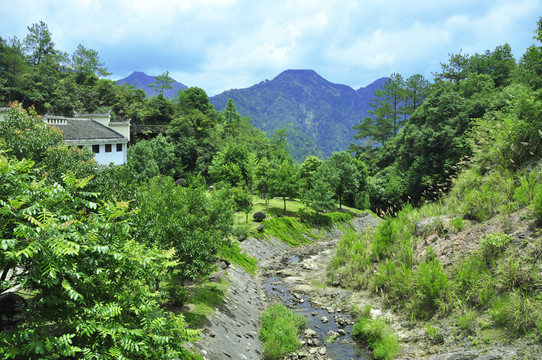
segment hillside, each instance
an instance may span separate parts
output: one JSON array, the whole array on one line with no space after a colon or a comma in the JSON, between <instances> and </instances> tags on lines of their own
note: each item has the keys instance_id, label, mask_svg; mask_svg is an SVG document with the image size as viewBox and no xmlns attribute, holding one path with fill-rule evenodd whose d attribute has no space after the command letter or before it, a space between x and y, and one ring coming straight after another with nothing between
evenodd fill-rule
<instances>
[{"instance_id":1,"label":"hillside","mask_svg":"<svg viewBox=\"0 0 542 360\"><path fill-rule=\"evenodd\" d=\"M159 91L149 86L154 84L156 80L155 76L150 76L142 72L135 71L127 77L116 81L117 85L124 84L124 83L134 85L135 89L143 89L148 97L158 95ZM164 96L169 99L176 95L179 90L183 90L188 88L187 86L181 83L174 80L175 81L169 85L173 87L170 89L164 89Z\"/></svg>"},{"instance_id":2,"label":"hillside","mask_svg":"<svg viewBox=\"0 0 542 360\"><path fill-rule=\"evenodd\" d=\"M210 98L210 102L214 105L217 110L222 111L230 98L235 102L238 112L243 116L249 116L255 126L263 130L270 136L278 129L283 128L287 130L292 154L297 161L303 161L308 154L328 157L334 152L346 149L353 138L352 126L359 122L360 118L366 115L373 92L384 84L385 78L379 79L366 87L355 90L348 86L329 82L312 70L287 70L280 74L272 80L267 80L248 88L230 90Z\"/></svg>"}]
</instances>

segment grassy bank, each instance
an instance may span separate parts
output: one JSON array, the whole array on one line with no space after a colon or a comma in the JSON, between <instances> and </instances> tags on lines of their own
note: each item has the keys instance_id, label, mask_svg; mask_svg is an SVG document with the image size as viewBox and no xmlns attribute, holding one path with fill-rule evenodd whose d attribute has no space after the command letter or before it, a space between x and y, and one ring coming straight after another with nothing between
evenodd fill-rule
<instances>
[{"instance_id":1,"label":"grassy bank","mask_svg":"<svg viewBox=\"0 0 542 360\"><path fill-rule=\"evenodd\" d=\"M407 206L394 217L389 217L379 226L364 233L347 232L338 244L332 266L333 275L345 287L355 289L368 289L411 322L412 326L430 328L444 318L450 319L458 338L468 336L477 344L487 346L504 339L520 339L534 344L542 340L542 256L542 241L540 225L542 217L542 188L539 184L542 177L541 168L517 172L497 170L481 175L473 170L467 170L458 177L450 194L439 201L417 209ZM442 252L447 240L451 247L455 238L465 243L450 254ZM416 222L432 217L436 219L420 231L415 229Z\"/></svg>"}]
</instances>

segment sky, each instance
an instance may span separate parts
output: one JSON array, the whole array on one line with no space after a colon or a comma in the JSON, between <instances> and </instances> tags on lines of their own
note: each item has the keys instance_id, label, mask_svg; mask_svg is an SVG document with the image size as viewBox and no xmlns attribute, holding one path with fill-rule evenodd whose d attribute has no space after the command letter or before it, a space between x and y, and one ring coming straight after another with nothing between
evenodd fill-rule
<instances>
[{"instance_id":1,"label":"sky","mask_svg":"<svg viewBox=\"0 0 542 360\"><path fill-rule=\"evenodd\" d=\"M154 77L168 71L170 76L183 84L203 88L210 97L232 88L245 88L274 77L289 69L312 69L330 82L348 85L358 90L379 78L398 72L405 77L420 73L432 81L432 73L440 71L440 64L448 61L450 54L480 54L508 42L517 60L534 42L533 37L537 22L542 13L542 0L386 0L91 0L1 0L0 23L0 37L7 39L15 36L22 40L28 33L28 27L42 20L46 23L57 49L72 54L80 44L97 52L111 74L109 78L116 81L140 70Z\"/></svg>"}]
</instances>

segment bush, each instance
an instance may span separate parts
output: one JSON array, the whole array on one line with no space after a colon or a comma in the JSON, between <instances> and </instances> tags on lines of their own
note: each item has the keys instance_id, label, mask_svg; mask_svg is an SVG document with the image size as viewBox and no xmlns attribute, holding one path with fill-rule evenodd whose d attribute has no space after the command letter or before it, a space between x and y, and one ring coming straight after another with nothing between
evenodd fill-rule
<instances>
[{"instance_id":1,"label":"bush","mask_svg":"<svg viewBox=\"0 0 542 360\"><path fill-rule=\"evenodd\" d=\"M530 331L535 329L541 320L541 306L540 302L533 299L520 292L515 290L497 300L493 305L489 312L493 320L497 324L518 336L523 335Z\"/></svg>"},{"instance_id":2,"label":"bush","mask_svg":"<svg viewBox=\"0 0 542 360\"><path fill-rule=\"evenodd\" d=\"M399 350L399 345L396 337L391 330L388 324L384 320L380 318L373 320L366 316L360 316L353 328L352 335L356 338L366 343L373 351L373 355L375 359L390 360L395 358Z\"/></svg>"},{"instance_id":3,"label":"bush","mask_svg":"<svg viewBox=\"0 0 542 360\"><path fill-rule=\"evenodd\" d=\"M168 295L170 303L175 306L180 307L184 306L184 305L188 299L188 295L185 288L179 284L171 284L167 291L168 291Z\"/></svg>"},{"instance_id":4,"label":"bush","mask_svg":"<svg viewBox=\"0 0 542 360\"><path fill-rule=\"evenodd\" d=\"M269 306L262 316L262 324L259 333L259 337L263 344L264 357L267 359L281 359L285 355L298 349L301 345L298 336L299 331L306 326L306 320L302 315L296 314L291 310L279 304Z\"/></svg>"},{"instance_id":5,"label":"bush","mask_svg":"<svg viewBox=\"0 0 542 360\"><path fill-rule=\"evenodd\" d=\"M428 259L419 265L418 280L418 289L422 297L422 305L425 311L430 310L434 310L437 304L441 303L446 300L450 286L448 279L438 259L436 259L432 249L428 247ZM430 313L425 314L430 316Z\"/></svg>"},{"instance_id":6,"label":"bush","mask_svg":"<svg viewBox=\"0 0 542 360\"><path fill-rule=\"evenodd\" d=\"M266 217L266 214L264 212L260 211L257 212L253 214L254 221L258 222L262 222Z\"/></svg>"},{"instance_id":7,"label":"bush","mask_svg":"<svg viewBox=\"0 0 542 360\"><path fill-rule=\"evenodd\" d=\"M488 263L489 264L493 264L496 259L505 249L508 244L513 240L513 236L500 232L488 234L481 240L481 250L483 255Z\"/></svg>"},{"instance_id":8,"label":"bush","mask_svg":"<svg viewBox=\"0 0 542 360\"><path fill-rule=\"evenodd\" d=\"M533 201L533 207L535 215L536 218L539 223L542 223L542 186L539 186L535 194Z\"/></svg>"}]
</instances>

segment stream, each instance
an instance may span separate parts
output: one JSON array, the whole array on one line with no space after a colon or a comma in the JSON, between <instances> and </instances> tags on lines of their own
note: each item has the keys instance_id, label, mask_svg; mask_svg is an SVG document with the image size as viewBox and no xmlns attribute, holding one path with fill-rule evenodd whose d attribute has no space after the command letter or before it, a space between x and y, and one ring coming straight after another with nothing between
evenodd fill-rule
<instances>
[{"instance_id":1,"label":"stream","mask_svg":"<svg viewBox=\"0 0 542 360\"><path fill-rule=\"evenodd\" d=\"M263 283L263 290L267 297L278 300L296 313L303 315L307 320L307 329L314 331L315 335L310 340L304 339L309 343L308 345L316 348L325 347L327 358L337 360L351 359L356 360L365 360L372 359L372 356L364 349L356 344L352 338L351 334L354 321L350 315L329 309L313 307L309 295L292 291L290 285L279 276L273 276L266 279ZM296 265L304 258L300 255L295 255L289 254L283 256L281 263L283 266Z\"/></svg>"}]
</instances>

